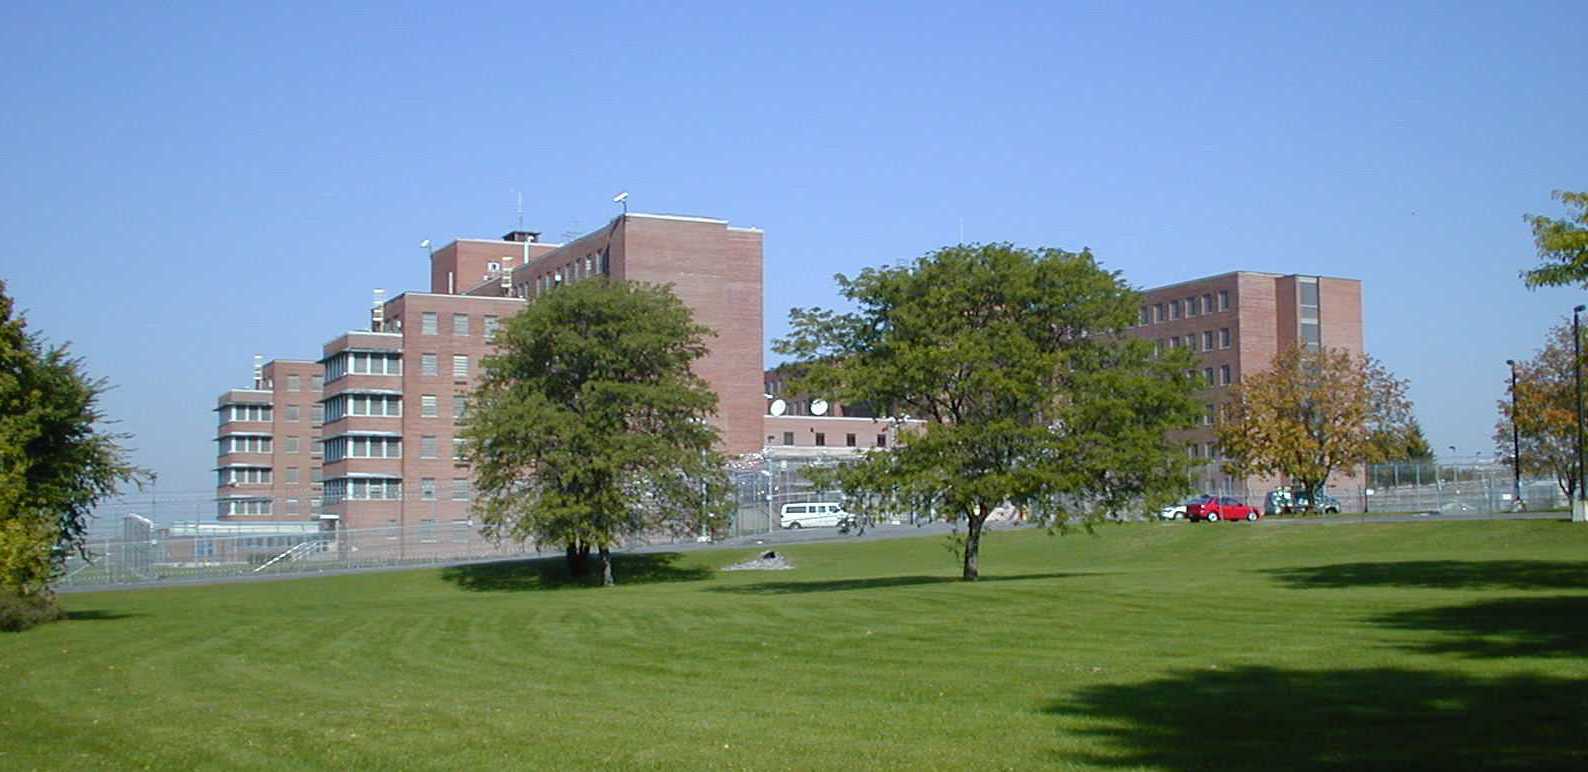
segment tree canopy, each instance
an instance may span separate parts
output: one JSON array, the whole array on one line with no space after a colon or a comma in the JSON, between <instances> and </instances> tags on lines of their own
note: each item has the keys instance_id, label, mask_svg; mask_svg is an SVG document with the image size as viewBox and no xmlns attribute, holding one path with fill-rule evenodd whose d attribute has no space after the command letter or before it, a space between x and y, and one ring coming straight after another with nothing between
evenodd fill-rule
<instances>
[{"instance_id":1,"label":"tree canopy","mask_svg":"<svg viewBox=\"0 0 1588 772\"><path fill-rule=\"evenodd\" d=\"M837 276L840 293L858 307L854 312L796 308L791 311L791 332L774 347L797 362L797 390L868 406L894 419L922 418L925 428L903 432L896 447L832 469L833 482L851 499L871 508L903 510L929 501L952 520L967 524L961 551L964 579L978 578L980 534L993 509L1008 502L1047 523L1082 522L1171 500L1189 488L1188 457L1164 433L1192 425L1198 414L1190 353L1176 349L1157 357L1153 345L1128 333L1138 314L1139 297L1118 274L1101 268L1091 254L990 244L946 247L903 265L865 269L856 277Z\"/></svg>"},{"instance_id":2,"label":"tree canopy","mask_svg":"<svg viewBox=\"0 0 1588 772\"><path fill-rule=\"evenodd\" d=\"M1521 272L1527 288L1549 286L1575 286L1588 287L1588 192L1556 191L1552 196L1563 203L1568 211L1565 217L1557 219L1539 215L1524 216L1532 231L1540 263L1537 267Z\"/></svg>"},{"instance_id":3,"label":"tree canopy","mask_svg":"<svg viewBox=\"0 0 1588 772\"><path fill-rule=\"evenodd\" d=\"M1546 476L1554 480L1569 500L1575 495L1577 482L1575 472L1576 402L1571 321L1566 318L1550 329L1544 346L1530 359L1516 362L1516 437L1520 452L1520 467L1524 474ZM1512 403L1509 394L1497 403L1498 415L1493 436L1498 456L1510 464L1517 454L1513 452Z\"/></svg>"},{"instance_id":4,"label":"tree canopy","mask_svg":"<svg viewBox=\"0 0 1588 772\"><path fill-rule=\"evenodd\" d=\"M86 557L85 536L94 506L115 494L122 484L141 481L146 474L129 463L120 442L124 436L108 432L98 402L107 384L87 377L81 360L71 356L65 346L49 346L26 326L0 281L0 592L49 601L49 581L64 565L64 559L73 549Z\"/></svg>"},{"instance_id":5,"label":"tree canopy","mask_svg":"<svg viewBox=\"0 0 1588 772\"><path fill-rule=\"evenodd\" d=\"M1283 474L1306 488L1313 508L1325 483L1336 470L1354 476L1356 466L1384 461L1398 442L1411 446L1408 440L1389 441L1385 438L1409 438L1414 420L1404 381L1396 379L1377 360L1340 349L1317 349L1290 347L1278 353L1267 371L1243 375L1217 427L1218 442L1225 457L1225 471L1238 476Z\"/></svg>"},{"instance_id":6,"label":"tree canopy","mask_svg":"<svg viewBox=\"0 0 1588 772\"><path fill-rule=\"evenodd\" d=\"M723 457L714 449L719 436L709 420L716 410L717 396L690 368L706 351L707 328L693 322L689 309L666 287L592 279L560 287L530 304L497 331L497 353L485 360L486 374L473 396L463 435L476 478L476 507L490 536L565 545L573 573L583 572L583 558L593 546L600 552L604 584L612 584L610 550L626 537L654 529L695 532L712 526L725 515L727 482Z\"/></svg>"}]
</instances>

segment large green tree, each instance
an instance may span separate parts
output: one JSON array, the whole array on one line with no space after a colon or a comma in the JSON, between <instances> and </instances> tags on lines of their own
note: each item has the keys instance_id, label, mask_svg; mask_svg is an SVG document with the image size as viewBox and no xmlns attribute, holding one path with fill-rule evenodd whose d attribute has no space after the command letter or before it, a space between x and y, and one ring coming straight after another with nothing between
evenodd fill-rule
<instances>
[{"instance_id":1,"label":"large green tree","mask_svg":"<svg viewBox=\"0 0 1588 772\"><path fill-rule=\"evenodd\" d=\"M30 332L0 281L0 592L38 604L53 604L48 584L73 550L86 557L85 536L94 506L115 494L122 484L140 481L146 474L129 463L120 442L124 436L108 432L98 402L106 387L105 381L88 378L81 360L71 356L65 346L48 346L39 335Z\"/></svg>"},{"instance_id":2,"label":"large green tree","mask_svg":"<svg viewBox=\"0 0 1588 772\"><path fill-rule=\"evenodd\" d=\"M1522 277L1529 288L1545 286L1577 286L1588 287L1588 192L1556 191L1553 196L1564 204L1567 210L1566 216L1558 219L1539 215L1526 215L1525 218L1531 228L1540 262L1537 267L1522 272Z\"/></svg>"},{"instance_id":3,"label":"large green tree","mask_svg":"<svg viewBox=\"0 0 1588 772\"><path fill-rule=\"evenodd\" d=\"M1410 441L1390 442L1384 438L1409 437L1413 419L1404 381L1398 380L1376 360L1341 349L1288 348L1276 355L1269 370L1243 375L1224 411L1217 432L1227 471L1238 476L1283 474L1308 490L1309 508L1315 510L1325 482L1337 471L1353 476L1358 466L1385 461L1397 444L1410 445Z\"/></svg>"},{"instance_id":4,"label":"large green tree","mask_svg":"<svg viewBox=\"0 0 1588 772\"><path fill-rule=\"evenodd\" d=\"M801 373L798 390L872 407L884 415L922 419L925 427L905 433L893 451L872 453L832 471L832 480L853 500L878 509L915 506L927 501L966 529L961 546L964 579L978 578L980 538L993 508L1009 502L1050 524L1079 523L1171 500L1189 488L1187 455L1166 438L1166 431L1190 426L1198 414L1190 354L1178 349L1157 356L1152 345L1127 332L1138 314L1139 297L1117 273L1102 269L1090 254L992 244L943 248L900 266L864 269L856 278L837 276L840 291L858 310L793 309L791 334L776 343L776 350L797 360Z\"/></svg>"},{"instance_id":5,"label":"large green tree","mask_svg":"<svg viewBox=\"0 0 1588 772\"><path fill-rule=\"evenodd\" d=\"M601 558L603 584L612 585L611 549L628 536L656 529L694 532L714 526L725 515L727 503L724 459L714 449L719 436L709 420L716 410L717 397L690 366L706 353L708 329L694 322L689 309L666 287L591 279L558 288L528 305L496 334L497 354L485 360L486 375L472 398L464 435L476 478L476 507L488 533L495 537L565 545L572 574L584 574L584 557L593 546Z\"/></svg>"}]
</instances>

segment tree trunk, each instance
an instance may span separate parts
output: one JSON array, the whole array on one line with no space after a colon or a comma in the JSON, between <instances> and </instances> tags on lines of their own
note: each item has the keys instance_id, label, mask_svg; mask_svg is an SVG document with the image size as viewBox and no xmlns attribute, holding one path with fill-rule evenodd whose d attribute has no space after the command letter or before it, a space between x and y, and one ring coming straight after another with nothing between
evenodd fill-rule
<instances>
[{"instance_id":1,"label":"tree trunk","mask_svg":"<svg viewBox=\"0 0 1588 772\"><path fill-rule=\"evenodd\" d=\"M966 581L976 581L979 577L979 548L983 524L989 513L988 507L984 504L978 506L978 511L968 516L968 525L964 553L964 562L962 579Z\"/></svg>"},{"instance_id":2,"label":"tree trunk","mask_svg":"<svg viewBox=\"0 0 1588 772\"><path fill-rule=\"evenodd\" d=\"M590 545L580 540L575 540L566 546L566 558L570 577L579 578L586 576L588 572L588 559L590 552Z\"/></svg>"},{"instance_id":3,"label":"tree trunk","mask_svg":"<svg viewBox=\"0 0 1588 772\"><path fill-rule=\"evenodd\" d=\"M615 584L612 571L611 553L608 547L604 545L599 548L599 553L602 569L602 585L609 587Z\"/></svg>"}]
</instances>

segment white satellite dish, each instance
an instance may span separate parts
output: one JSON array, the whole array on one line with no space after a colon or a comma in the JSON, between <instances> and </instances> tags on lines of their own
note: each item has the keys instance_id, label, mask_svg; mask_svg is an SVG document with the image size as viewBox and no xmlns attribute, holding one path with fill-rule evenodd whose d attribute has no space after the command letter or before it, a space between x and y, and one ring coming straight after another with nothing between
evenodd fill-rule
<instances>
[{"instance_id":1,"label":"white satellite dish","mask_svg":"<svg viewBox=\"0 0 1588 772\"><path fill-rule=\"evenodd\" d=\"M829 404L826 400L818 398L812 401L810 407L812 414L816 416L822 416L826 414L829 408Z\"/></svg>"},{"instance_id":2,"label":"white satellite dish","mask_svg":"<svg viewBox=\"0 0 1588 772\"><path fill-rule=\"evenodd\" d=\"M774 416L781 416L785 414L787 407L786 402L781 399L775 399L771 404L769 410L770 414Z\"/></svg>"}]
</instances>

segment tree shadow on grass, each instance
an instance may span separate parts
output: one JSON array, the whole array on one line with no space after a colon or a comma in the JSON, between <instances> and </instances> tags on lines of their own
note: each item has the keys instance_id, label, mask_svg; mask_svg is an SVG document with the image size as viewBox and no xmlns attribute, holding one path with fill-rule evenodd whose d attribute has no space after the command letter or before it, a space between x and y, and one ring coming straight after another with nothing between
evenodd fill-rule
<instances>
[{"instance_id":1,"label":"tree shadow on grass","mask_svg":"<svg viewBox=\"0 0 1588 772\"><path fill-rule=\"evenodd\" d=\"M1480 658L1527 657L1580 657L1588 655L1588 595L1513 598L1387 614L1371 619L1373 623L1392 628L1443 633L1440 639L1409 644L1416 651L1434 654L1452 654Z\"/></svg>"},{"instance_id":2,"label":"tree shadow on grass","mask_svg":"<svg viewBox=\"0 0 1588 772\"><path fill-rule=\"evenodd\" d=\"M747 585L733 585L713 587L711 591L739 594L792 594L842 591L943 584L971 584L956 576L939 576L911 575L902 576L810 581L783 581L763 582ZM981 576L976 583L1062 578L1084 575L1073 573L1043 573L1037 574Z\"/></svg>"},{"instance_id":3,"label":"tree shadow on grass","mask_svg":"<svg viewBox=\"0 0 1588 772\"><path fill-rule=\"evenodd\" d=\"M85 621L118 620L139 616L141 615L102 609L79 609L75 610L67 609L64 615L64 619L70 621Z\"/></svg>"},{"instance_id":4,"label":"tree shadow on grass","mask_svg":"<svg viewBox=\"0 0 1588 772\"><path fill-rule=\"evenodd\" d=\"M589 577L571 577L563 556L456 566L442 570L442 578L466 590L483 592L548 590L600 586L600 562L593 554L589 560ZM698 566L679 566L676 562L684 556L678 553L613 554L613 574L617 586L705 580L714 574L710 569Z\"/></svg>"},{"instance_id":5,"label":"tree shadow on grass","mask_svg":"<svg viewBox=\"0 0 1588 772\"><path fill-rule=\"evenodd\" d=\"M1339 769L1588 768L1588 693L1581 681L1530 675L1478 680L1462 674L1388 668L1332 671L1298 671L1250 666L1231 670L1185 671L1145 683L1091 686L1046 707L1046 712L1077 724L1068 731L1091 737L1103 746L1098 751L1059 754L1064 762L1113 767L1148 767L1177 770L1334 768Z\"/></svg>"},{"instance_id":6,"label":"tree shadow on grass","mask_svg":"<svg viewBox=\"0 0 1588 772\"><path fill-rule=\"evenodd\" d=\"M1264 572L1295 588L1339 588L1365 586L1385 586L1453 589L1574 589L1588 587L1588 562L1516 560L1495 561L1424 561L1347 563L1268 570Z\"/></svg>"}]
</instances>

